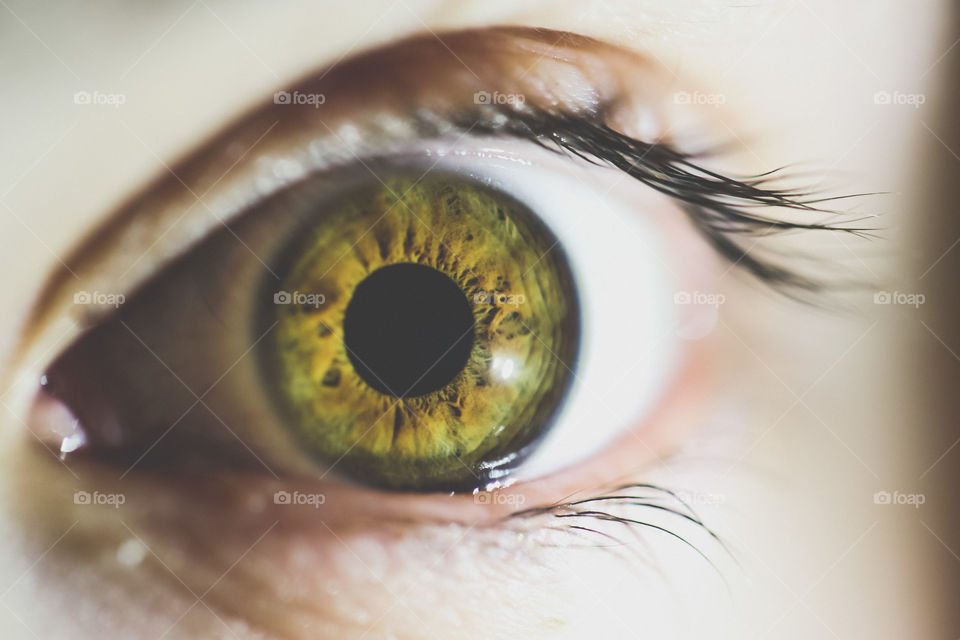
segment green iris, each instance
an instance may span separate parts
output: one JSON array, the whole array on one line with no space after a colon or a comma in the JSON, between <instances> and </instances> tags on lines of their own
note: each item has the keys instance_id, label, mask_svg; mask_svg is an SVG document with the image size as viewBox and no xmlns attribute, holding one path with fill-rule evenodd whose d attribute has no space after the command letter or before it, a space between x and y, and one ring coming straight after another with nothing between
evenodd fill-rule
<instances>
[{"instance_id":1,"label":"green iris","mask_svg":"<svg viewBox=\"0 0 960 640\"><path fill-rule=\"evenodd\" d=\"M456 489L480 486L517 464L553 420L569 387L579 344L579 309L570 268L558 241L533 212L503 193L448 174L420 178L402 174L348 191L326 207L285 253L288 259L270 314L277 323L262 349L271 381L293 431L318 461L361 482L387 488L415 490Z\"/></svg>"}]
</instances>

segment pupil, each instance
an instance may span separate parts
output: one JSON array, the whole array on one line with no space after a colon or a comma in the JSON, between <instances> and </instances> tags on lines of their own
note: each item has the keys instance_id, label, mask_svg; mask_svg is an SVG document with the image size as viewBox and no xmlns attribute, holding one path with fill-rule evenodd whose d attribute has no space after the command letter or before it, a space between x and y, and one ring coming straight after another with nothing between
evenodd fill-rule
<instances>
[{"instance_id":1,"label":"pupil","mask_svg":"<svg viewBox=\"0 0 960 640\"><path fill-rule=\"evenodd\" d=\"M351 364L364 381L380 392L399 397L408 397L424 395L444 387L462 371L469 357L474 341L474 319L469 301L456 283L441 271L420 264L400 263L380 268L369 275L357 286L345 312L344 338Z\"/></svg>"}]
</instances>

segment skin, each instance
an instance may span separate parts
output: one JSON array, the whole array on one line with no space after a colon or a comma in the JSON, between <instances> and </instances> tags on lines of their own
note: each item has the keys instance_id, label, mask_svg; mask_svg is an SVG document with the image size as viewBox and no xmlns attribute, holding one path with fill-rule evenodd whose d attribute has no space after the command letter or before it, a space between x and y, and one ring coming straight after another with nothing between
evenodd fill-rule
<instances>
[{"instance_id":1,"label":"skin","mask_svg":"<svg viewBox=\"0 0 960 640\"><path fill-rule=\"evenodd\" d=\"M234 119L307 73L409 35L496 24L564 29L628 49L658 67L663 83L622 83L629 96L684 89L722 98L722 105L696 110L693 141L733 140L735 169L759 172L787 163L813 163L814 184L830 193L903 192L893 201L857 203L857 210L908 211L915 193L907 167L930 130L925 106L875 104L875 91L935 95L940 57L951 44L939 25L947 4L929 1L922 12L905 3L775 2L745 7L704 0L681 3L366 3L357 6L172 4L150 8L93 3L52 11L33 6L5 5L0 59L23 61L3 71L15 98L5 102L1 251L9 274L0 293L8 313L0 321L0 341L10 363L0 422L0 616L7 637L195 637L703 637L941 637L936 598L903 597L903 585L920 595L945 551L925 521L946 505L890 506L874 504L877 490L915 494L919 477L941 453L917 442L904 415L911 405L900 371L889 368L889 344L902 344L916 327L891 321L862 291L843 300L861 313L839 314L790 303L765 291L709 255L687 227L664 222L681 281L726 295L719 324L693 347L658 408L617 443L574 468L506 489L503 504L483 505L467 497L384 494L302 477L216 470L180 474L156 467L125 471L86 457L62 463L28 432L37 375L80 329L58 306L76 287L61 265L94 269L71 259L76 246L156 175L173 183L167 169ZM501 520L514 509L600 495L613 484L656 482L683 492L731 548L736 562L695 526L680 530L707 553L722 575L675 538L608 522L586 522L617 542L556 531L550 516ZM904 239L875 243L800 234L783 242L889 289L910 290L897 276L917 268L903 259ZM81 90L123 93L121 108L74 104L69 94ZM324 493L324 508L274 504L277 490ZM77 489L125 496L120 508L74 504ZM119 257L133 279L158 259L139 250ZM614 117L634 135L643 134L643 122L629 108ZM622 55L601 46L589 54L605 61ZM190 186L217 179L184 171ZM893 214L892 228L922 223ZM226 180L244 178L242 163ZM176 229L160 245L175 246ZM876 389L893 390L878 402Z\"/></svg>"}]
</instances>

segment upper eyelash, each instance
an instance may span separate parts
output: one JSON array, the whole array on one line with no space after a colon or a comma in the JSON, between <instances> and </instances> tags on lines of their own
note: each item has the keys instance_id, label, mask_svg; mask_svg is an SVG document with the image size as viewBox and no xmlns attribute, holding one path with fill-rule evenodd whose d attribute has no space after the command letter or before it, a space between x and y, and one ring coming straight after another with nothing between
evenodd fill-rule
<instances>
[{"instance_id":1,"label":"upper eyelash","mask_svg":"<svg viewBox=\"0 0 960 640\"><path fill-rule=\"evenodd\" d=\"M819 206L824 202L867 195L856 194L834 197L815 197L813 192L768 186L774 179L781 177L782 169L740 178L722 175L695 162L695 154L683 153L664 141L644 142L610 128L599 115L585 115L546 111L526 104L521 107L489 105L477 110L452 116L446 122L461 131L514 137L531 141L551 151L568 153L592 164L611 166L677 201L709 244L728 261L791 297L803 300L804 294L822 290L825 283L751 253L736 240L736 236L754 236L794 230L827 230L863 236L874 229L848 226L852 220L837 224L781 220L751 212L754 207L784 208L815 214L834 214L838 212ZM437 117L419 120L420 128L436 135Z\"/></svg>"}]
</instances>

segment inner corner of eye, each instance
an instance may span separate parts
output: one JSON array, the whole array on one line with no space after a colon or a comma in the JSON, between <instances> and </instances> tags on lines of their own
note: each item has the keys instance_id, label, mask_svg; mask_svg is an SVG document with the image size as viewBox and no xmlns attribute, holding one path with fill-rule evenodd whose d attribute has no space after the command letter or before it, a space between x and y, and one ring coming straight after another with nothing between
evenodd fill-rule
<instances>
[{"instance_id":1,"label":"inner corner of eye","mask_svg":"<svg viewBox=\"0 0 960 640\"><path fill-rule=\"evenodd\" d=\"M433 173L427 178L398 174L386 181L354 187L326 205L283 251L283 265L263 296L263 321L273 327L259 352L266 380L299 442L317 459L363 483L397 490L466 490L485 486L518 465L553 422L573 381L573 371L580 348L581 311L571 265L553 233L534 212L507 194L454 175Z\"/></svg>"}]
</instances>

